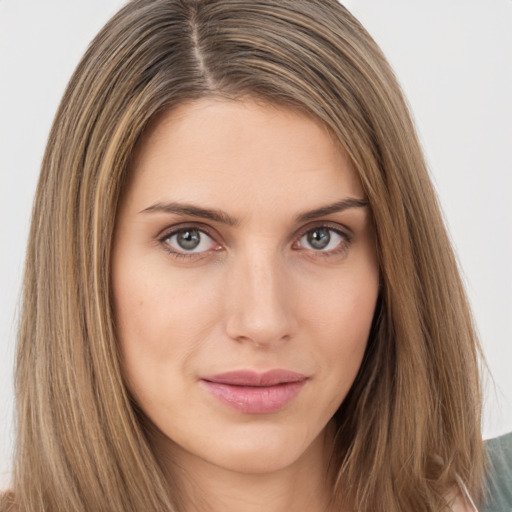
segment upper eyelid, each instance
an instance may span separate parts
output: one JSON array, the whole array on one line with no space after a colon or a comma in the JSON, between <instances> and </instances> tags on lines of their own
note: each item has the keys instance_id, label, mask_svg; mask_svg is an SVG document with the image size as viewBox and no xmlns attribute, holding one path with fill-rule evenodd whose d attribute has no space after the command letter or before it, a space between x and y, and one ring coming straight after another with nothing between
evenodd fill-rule
<instances>
[{"instance_id":1,"label":"upper eyelid","mask_svg":"<svg viewBox=\"0 0 512 512\"><path fill-rule=\"evenodd\" d=\"M206 234L211 238L216 237L216 231L212 228L202 223L192 222L185 222L170 226L169 226L160 231L156 237L156 239L162 241L167 239L181 231L188 229L196 229Z\"/></svg>"},{"instance_id":2,"label":"upper eyelid","mask_svg":"<svg viewBox=\"0 0 512 512\"><path fill-rule=\"evenodd\" d=\"M330 229L345 237L350 241L352 240L353 236L353 232L348 228L336 222L328 221L314 221L303 227L296 234L293 239L299 238L303 236L310 231L316 229L321 228L325 228Z\"/></svg>"}]
</instances>

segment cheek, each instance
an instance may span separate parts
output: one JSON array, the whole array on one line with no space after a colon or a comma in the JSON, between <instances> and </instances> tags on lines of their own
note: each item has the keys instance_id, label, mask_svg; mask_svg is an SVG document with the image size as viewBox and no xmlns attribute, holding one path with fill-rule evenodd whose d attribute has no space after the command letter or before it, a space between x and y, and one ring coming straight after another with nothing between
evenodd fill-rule
<instances>
[{"instance_id":1,"label":"cheek","mask_svg":"<svg viewBox=\"0 0 512 512\"><path fill-rule=\"evenodd\" d=\"M216 302L212 301L187 281L172 275L168 269L161 269L154 265L135 266L125 262L120 262L113 271L114 310L124 374L133 393L138 394L137 389L156 393L169 384L169 379L179 371L187 372L194 355L200 349L201 341L212 328L216 314L214 309Z\"/></svg>"},{"instance_id":2,"label":"cheek","mask_svg":"<svg viewBox=\"0 0 512 512\"><path fill-rule=\"evenodd\" d=\"M204 287L198 287L193 275L185 274L166 265L165 259L158 254L153 258L138 257L143 264L128 259L120 260L113 270L113 285L115 312L120 339L123 341L137 338L143 346L160 340L165 345L170 338L179 339L175 334L196 328L200 325L199 318L207 318L213 314L214 301L209 300Z\"/></svg>"},{"instance_id":3,"label":"cheek","mask_svg":"<svg viewBox=\"0 0 512 512\"><path fill-rule=\"evenodd\" d=\"M311 323L316 323L319 333L328 333L332 336L337 335L348 343L353 342L357 344L362 339L366 342L373 317L379 289L378 274L374 266L359 268L319 282L315 289L308 296L307 310Z\"/></svg>"},{"instance_id":4,"label":"cheek","mask_svg":"<svg viewBox=\"0 0 512 512\"><path fill-rule=\"evenodd\" d=\"M310 332L315 333L317 342L314 349L321 357L321 363L325 371L326 378L331 378L338 383L338 389L345 394L351 385L359 369L366 347L375 309L379 289L377 268L373 265L345 275L324 284L323 289L309 295L314 298L309 301L307 311Z\"/></svg>"}]
</instances>

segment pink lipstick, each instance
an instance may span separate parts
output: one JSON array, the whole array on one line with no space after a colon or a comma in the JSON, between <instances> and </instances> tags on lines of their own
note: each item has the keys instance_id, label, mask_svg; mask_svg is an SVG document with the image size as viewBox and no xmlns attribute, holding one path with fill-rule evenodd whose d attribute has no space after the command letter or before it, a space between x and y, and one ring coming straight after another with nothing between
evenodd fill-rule
<instances>
[{"instance_id":1,"label":"pink lipstick","mask_svg":"<svg viewBox=\"0 0 512 512\"><path fill-rule=\"evenodd\" d=\"M279 411L294 399L299 393L308 379L305 375L287 370L275 369L263 373L247 370L234 371L216 375L202 377L201 381L214 396L222 402L242 412L250 414L266 414Z\"/></svg>"}]
</instances>

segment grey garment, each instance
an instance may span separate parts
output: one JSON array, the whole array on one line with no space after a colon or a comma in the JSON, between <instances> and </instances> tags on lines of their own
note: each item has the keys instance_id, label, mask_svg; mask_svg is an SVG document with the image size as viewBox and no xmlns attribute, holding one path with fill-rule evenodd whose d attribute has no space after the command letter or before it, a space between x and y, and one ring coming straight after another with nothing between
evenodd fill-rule
<instances>
[{"instance_id":1,"label":"grey garment","mask_svg":"<svg viewBox=\"0 0 512 512\"><path fill-rule=\"evenodd\" d=\"M486 442L487 461L487 476L484 502L479 508L480 512L512 512L512 432L503 436L490 440Z\"/></svg>"}]
</instances>

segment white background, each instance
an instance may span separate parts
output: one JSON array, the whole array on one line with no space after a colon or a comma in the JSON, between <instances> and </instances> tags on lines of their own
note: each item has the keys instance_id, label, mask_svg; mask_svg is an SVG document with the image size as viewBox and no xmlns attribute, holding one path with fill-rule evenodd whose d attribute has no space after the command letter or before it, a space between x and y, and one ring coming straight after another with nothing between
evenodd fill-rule
<instances>
[{"instance_id":1,"label":"white background","mask_svg":"<svg viewBox=\"0 0 512 512\"><path fill-rule=\"evenodd\" d=\"M487 384L484 431L487 438L512 430L512 131L512 0L351 0L345 3L379 43L391 62L408 97L463 271L483 346L494 381ZM0 487L7 485L13 447L12 413L13 409L12 373L17 307L30 210L42 154L52 119L68 79L90 40L104 23L124 2L115 0L0 0L0 387Z\"/></svg>"}]
</instances>

